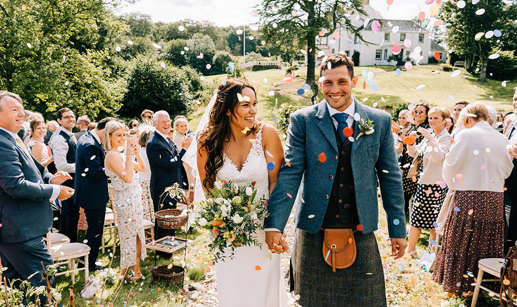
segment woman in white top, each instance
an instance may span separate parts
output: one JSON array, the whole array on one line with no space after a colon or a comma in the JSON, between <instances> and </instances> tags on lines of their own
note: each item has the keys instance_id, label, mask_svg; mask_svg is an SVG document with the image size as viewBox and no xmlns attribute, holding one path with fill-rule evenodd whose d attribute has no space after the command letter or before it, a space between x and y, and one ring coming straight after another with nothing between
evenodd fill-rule
<instances>
[{"instance_id":1,"label":"woman in white top","mask_svg":"<svg viewBox=\"0 0 517 307\"><path fill-rule=\"evenodd\" d=\"M447 121L451 116L450 111L442 107L431 108L428 114L429 125L433 131L431 132L425 128L418 128L417 132L423 136L424 140L418 145L412 145L407 147L408 153L413 158L421 157L422 159L420 175L410 218L410 224L409 245L408 252L411 256L416 257L416 246L422 229L427 229L432 233L429 241L431 246L436 245L436 239L435 222L448 190L442 176L442 169L445 157L449 150L452 138L446 128Z\"/></svg>"},{"instance_id":2,"label":"woman in white top","mask_svg":"<svg viewBox=\"0 0 517 307\"><path fill-rule=\"evenodd\" d=\"M154 212L154 207L150 191L150 184L151 172L146 150L147 143L149 142L151 134L155 131L153 125L143 124L139 128L140 131L139 144L141 147L140 151L140 155L143 161L145 166L145 170L139 172L140 176L140 183L142 191L142 202L144 217L144 219L150 221L154 224L155 219Z\"/></svg>"},{"instance_id":3,"label":"woman in white top","mask_svg":"<svg viewBox=\"0 0 517 307\"><path fill-rule=\"evenodd\" d=\"M506 148L508 144L506 137L495 130L487 123L488 115L487 109L483 104L475 103L467 106L462 110L459 120L466 127L457 134L449 153L446 157L443 168L443 177L449 189L454 190L448 216L444 228L444 234L439 252L436 259L433 280L441 284L444 290L452 296L466 291L468 296L472 294L474 279L478 271L478 260L485 258L499 258L503 256L504 236L504 199L503 195L505 178L509 176L513 167L512 159Z\"/></svg>"},{"instance_id":4,"label":"woman in white top","mask_svg":"<svg viewBox=\"0 0 517 307\"><path fill-rule=\"evenodd\" d=\"M174 130L174 134L172 140L176 145L179 151L183 148L181 145L184 139L192 134L188 126L188 119L184 116L180 115L175 117L173 125ZM188 199L187 201L189 202L193 200L193 183L196 181L193 175L191 166L186 163L182 163L184 168L187 176L188 183L190 183L189 190Z\"/></svg>"},{"instance_id":5,"label":"woman in white top","mask_svg":"<svg viewBox=\"0 0 517 307\"><path fill-rule=\"evenodd\" d=\"M53 160L51 156L49 155L49 151L43 140L47 130L46 125L43 120L39 118L34 118L30 123L31 136L29 142L28 140L27 146L31 153L34 158L39 162L46 168Z\"/></svg>"}]
</instances>

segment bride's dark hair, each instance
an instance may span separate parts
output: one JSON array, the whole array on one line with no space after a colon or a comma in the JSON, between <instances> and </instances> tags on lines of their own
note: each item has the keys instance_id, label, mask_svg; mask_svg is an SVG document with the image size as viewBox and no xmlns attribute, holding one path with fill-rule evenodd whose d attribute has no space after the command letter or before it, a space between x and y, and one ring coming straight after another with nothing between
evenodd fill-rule
<instances>
[{"instance_id":1,"label":"bride's dark hair","mask_svg":"<svg viewBox=\"0 0 517 307\"><path fill-rule=\"evenodd\" d=\"M207 191L213 188L217 173L224 164L223 153L225 144L229 142L232 134L230 125L231 121L231 117L235 117L235 111L239 104L239 100L237 94L242 94L243 88L250 88L256 93L255 89L245 81L240 79L228 79L219 86L216 99L209 116L209 121L206 128L202 132L199 137L200 148L204 148L208 156L207 161L204 167L206 172L206 176L202 183ZM248 133L255 132L257 128L255 127Z\"/></svg>"}]
</instances>

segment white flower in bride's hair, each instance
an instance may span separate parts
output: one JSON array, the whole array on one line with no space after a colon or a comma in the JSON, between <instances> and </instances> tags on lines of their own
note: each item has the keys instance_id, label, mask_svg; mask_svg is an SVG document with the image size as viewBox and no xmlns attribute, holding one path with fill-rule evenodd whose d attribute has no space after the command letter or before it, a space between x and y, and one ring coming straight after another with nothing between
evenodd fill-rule
<instances>
[{"instance_id":1,"label":"white flower in bride's hair","mask_svg":"<svg viewBox=\"0 0 517 307\"><path fill-rule=\"evenodd\" d=\"M232 218L233 222L237 224L241 223L243 221L243 217L239 216L239 214L235 214Z\"/></svg>"},{"instance_id":2,"label":"white flower in bride's hair","mask_svg":"<svg viewBox=\"0 0 517 307\"><path fill-rule=\"evenodd\" d=\"M239 196L235 196L232 200L232 203L235 204L240 204L242 200L243 199Z\"/></svg>"},{"instance_id":3,"label":"white flower in bride's hair","mask_svg":"<svg viewBox=\"0 0 517 307\"><path fill-rule=\"evenodd\" d=\"M203 227L203 226L207 225L208 221L204 218L200 218L198 221L198 224Z\"/></svg>"},{"instance_id":4,"label":"white flower in bride's hair","mask_svg":"<svg viewBox=\"0 0 517 307\"><path fill-rule=\"evenodd\" d=\"M217 189L221 189L222 187L222 183L220 181L216 181L215 184L214 184Z\"/></svg>"},{"instance_id":5,"label":"white flower in bride's hair","mask_svg":"<svg viewBox=\"0 0 517 307\"><path fill-rule=\"evenodd\" d=\"M253 189L251 187L247 187L246 190L246 194L247 196L251 196L253 192Z\"/></svg>"}]
</instances>

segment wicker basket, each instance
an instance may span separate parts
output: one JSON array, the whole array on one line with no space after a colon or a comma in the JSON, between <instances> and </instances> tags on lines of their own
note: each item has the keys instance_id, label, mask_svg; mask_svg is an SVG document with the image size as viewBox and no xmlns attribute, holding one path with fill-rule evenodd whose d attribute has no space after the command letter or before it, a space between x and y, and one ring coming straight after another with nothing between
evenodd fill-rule
<instances>
[{"instance_id":1,"label":"wicker basket","mask_svg":"<svg viewBox=\"0 0 517 307\"><path fill-rule=\"evenodd\" d=\"M169 283L178 283L183 284L184 282L185 269L180 266L173 266L169 268L169 266L159 266L152 269L153 281L161 281Z\"/></svg>"},{"instance_id":2,"label":"wicker basket","mask_svg":"<svg viewBox=\"0 0 517 307\"><path fill-rule=\"evenodd\" d=\"M187 215L180 216L182 211L178 209L164 209L166 210L161 210L155 213L155 219L158 226L163 229L173 229L181 227L186 225L188 219Z\"/></svg>"}]
</instances>

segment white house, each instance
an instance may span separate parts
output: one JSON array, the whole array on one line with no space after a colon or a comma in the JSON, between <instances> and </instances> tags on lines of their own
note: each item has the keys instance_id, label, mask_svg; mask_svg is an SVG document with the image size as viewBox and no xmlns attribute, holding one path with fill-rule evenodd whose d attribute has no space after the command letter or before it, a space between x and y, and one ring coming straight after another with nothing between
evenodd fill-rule
<instances>
[{"instance_id":1,"label":"white house","mask_svg":"<svg viewBox=\"0 0 517 307\"><path fill-rule=\"evenodd\" d=\"M350 17L355 27L358 27L363 38L366 42L362 41L353 34L348 33L345 29L340 29L326 37L317 36L317 47L327 54L339 52L344 52L350 57L356 52L360 53L359 61L361 66L386 65L402 65L407 61L420 64L427 64L430 57L434 59L436 51L440 57L440 62L445 62L447 54L446 50L432 40L429 35L429 31L419 26L414 22L410 20L392 20L384 19L368 7L369 18L365 20L356 15ZM397 54L397 50L400 46L400 52Z\"/></svg>"}]
</instances>

